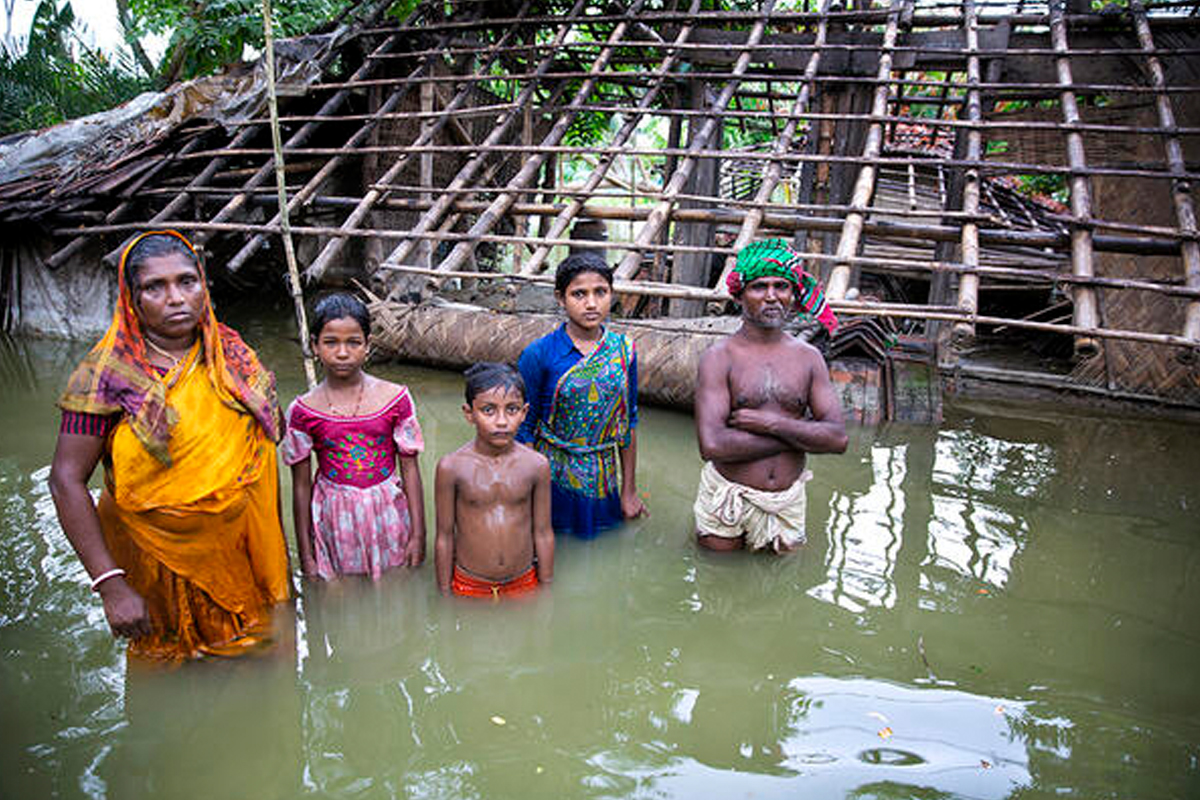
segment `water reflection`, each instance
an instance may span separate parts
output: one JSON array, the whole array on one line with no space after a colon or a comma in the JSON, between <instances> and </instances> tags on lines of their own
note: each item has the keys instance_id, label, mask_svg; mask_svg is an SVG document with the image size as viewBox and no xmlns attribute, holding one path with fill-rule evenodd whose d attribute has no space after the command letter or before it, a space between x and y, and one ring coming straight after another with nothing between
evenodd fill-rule
<instances>
[{"instance_id":1,"label":"water reflection","mask_svg":"<svg viewBox=\"0 0 1200 800\"><path fill-rule=\"evenodd\" d=\"M864 461L869 468L870 484L864 491L852 492L843 489L835 494L826 529L828 543L826 581L808 590L810 596L856 613L869 606L892 608L896 605L897 591L893 576L903 539L904 492L902 486L906 473L905 446L895 447L871 447Z\"/></svg>"},{"instance_id":2,"label":"water reflection","mask_svg":"<svg viewBox=\"0 0 1200 800\"><path fill-rule=\"evenodd\" d=\"M962 592L956 576L1002 590L1008 582L1015 559L1029 537L1029 520L1019 514L1026 506L1013 501L1038 498L1056 474L1053 451L1043 445L1004 442L969 431L947 429L936 434L931 459L920 444L871 444L861 459L871 484L854 490L843 488L835 494L826 529L827 547L825 580L808 590L811 597L857 614L870 607L893 609L904 593L928 610L954 608ZM897 566L902 560L921 565L919 573L907 577L916 584L897 583ZM901 556L902 547L915 552Z\"/></svg>"},{"instance_id":3,"label":"water reflection","mask_svg":"<svg viewBox=\"0 0 1200 800\"><path fill-rule=\"evenodd\" d=\"M73 357L59 345L22 346L21 380L0 387L6 424L0 431L0 663L0 797L475 797L851 797L1200 796L1200 683L1194 667L1200 655L1200 545L1190 510L1200 505L1200 456L1180 426L1017 414L948 411L943 429L855 430L850 456L816 458L809 493L810 545L790 558L725 557L696 551L690 511L699 466L689 417L647 409L643 417L643 481L654 517L595 543L561 542L554 588L522 604L462 603L437 596L431 569L333 585L299 584L294 644L273 660L195 665L149 677L130 671L55 521L44 480L55 431L54 394ZM429 449L423 467L467 439L459 377L397 367L384 375L414 386ZM270 362L287 365L290 346L276 341L264 350ZM299 389L299 372L280 374L285 397Z\"/></svg>"}]
</instances>

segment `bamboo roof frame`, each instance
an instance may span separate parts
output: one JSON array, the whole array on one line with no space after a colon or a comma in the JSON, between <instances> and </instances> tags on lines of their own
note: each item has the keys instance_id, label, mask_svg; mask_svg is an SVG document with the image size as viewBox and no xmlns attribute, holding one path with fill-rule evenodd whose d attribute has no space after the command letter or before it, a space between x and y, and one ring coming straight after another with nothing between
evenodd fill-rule
<instances>
[{"instance_id":1,"label":"bamboo roof frame","mask_svg":"<svg viewBox=\"0 0 1200 800\"><path fill-rule=\"evenodd\" d=\"M737 249L763 235L830 237L810 255L840 313L876 313L952 323L956 347L968 347L981 324L1072 336L1078 357L1086 359L1112 338L1165 346L1182 359L1200 353L1200 239L1191 187L1200 179L1200 66L1200 0L1131 4L1094 13L1079 0L992 1L874 0L869 6L837 10L829 0L796 5L766 0L752 10L710 10L702 0L628 0L598 9L586 0L421 3L403 22L386 19L387 1L363 7L347 43L321 54L324 76L283 102L279 119L289 132L282 149L289 162L286 206L293 235L318 242L304 277L320 281L353 241L386 242L376 276L417 275L433 286L468 273L479 279L546 281L542 273L561 249L597 247L617 254L616 275L624 293L724 303L723 283ZM67 263L98 238L113 260L130 233L169 225L193 232L200 244L233 251L222 263L229 274L245 269L280 232L280 207L264 185L275 169L265 116L196 128L179 146L105 203L98 193L81 195L61 217L86 223L50 225L62 240L45 263L51 270ZM1094 180L1145 179L1165 186L1174 223L1108 216L1096 210ZM881 304L855 299L861 275L949 276L956 286L952 302ZM1177 331L1142 330L1128 320L1104 320L1101 291L1132 291L1179 299L1184 315ZM979 313L990 291L1061 287L1071 295L1071 324ZM996 179L1053 179L1066 185L1067 210L998 200ZM1180 262L1175 276L1111 277L1096 272L1101 254L1152 254ZM741 199L699 192L692 184L704 163L749 175L750 191ZM1022 135L1061 135L1065 163L993 152L991 147ZM1121 161L1093 155L1103 137L1140 137L1162 142L1162 159ZM670 286L671 258L686 253L716 260L705 286ZM1152 104L1154 122L1135 117L1094 120L1096 100ZM1050 103L1060 119L1006 119L997 102ZM472 270L482 245L512 253L511 275ZM582 115L620 115L598 142L571 138ZM685 81L712 83L715 93L703 107L682 107L673 99ZM571 225L584 220L609 220L610 240L598 243L573 238ZM915 130L929 140L958 137L953 154L912 148L898 138ZM336 177L375 165L358 196L331 189ZM682 242L677 233L688 225L711 225L719 240ZM733 152L719 142L731 126L760 144ZM592 165L573 186L560 178L565 163L586 157ZM851 138L825 152L814 137L822 124ZM379 141L383 124L416 126L411 139ZM430 164L447 157L459 165L447 182L434 182ZM391 231L376 224L382 212L410 215L407 229ZM665 147L646 140L650 124L670 124L673 138ZM935 169L941 208L931 207L918 196ZM1038 251L1067 269L1022 266L1021 255ZM867 106L816 101L853 95ZM491 122L487 135L475 141L467 130ZM655 278L633 288L651 259ZM818 202L804 182L824 181ZM304 219L314 213L338 219L331 225ZM365 111L360 98L370 91L379 98ZM938 244L929 258L913 247Z\"/></svg>"}]
</instances>

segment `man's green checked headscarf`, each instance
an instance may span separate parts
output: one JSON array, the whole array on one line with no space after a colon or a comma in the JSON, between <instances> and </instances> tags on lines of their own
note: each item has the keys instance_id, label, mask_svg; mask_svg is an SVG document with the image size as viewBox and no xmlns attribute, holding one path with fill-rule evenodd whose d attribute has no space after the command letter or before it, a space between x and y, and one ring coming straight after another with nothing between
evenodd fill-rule
<instances>
[{"instance_id":1,"label":"man's green checked headscarf","mask_svg":"<svg viewBox=\"0 0 1200 800\"><path fill-rule=\"evenodd\" d=\"M829 307L823 291L817 279L804 271L802 256L791 248L784 239L769 239L750 244L738 252L735 266L728 276L726 283L731 296L738 299L745 287L755 280L767 276L784 278L793 284L796 310L805 315L817 319L832 336L839 324Z\"/></svg>"}]
</instances>

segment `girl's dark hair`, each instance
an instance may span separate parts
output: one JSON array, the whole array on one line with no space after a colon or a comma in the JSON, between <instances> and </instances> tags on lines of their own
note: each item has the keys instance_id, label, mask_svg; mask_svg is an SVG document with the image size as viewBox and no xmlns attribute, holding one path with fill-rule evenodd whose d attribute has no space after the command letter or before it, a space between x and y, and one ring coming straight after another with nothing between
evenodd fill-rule
<instances>
[{"instance_id":1,"label":"girl's dark hair","mask_svg":"<svg viewBox=\"0 0 1200 800\"><path fill-rule=\"evenodd\" d=\"M195 254L184 241L175 235L162 233L149 235L139 240L125 257L124 281L131 294L136 294L138 286L138 276L147 259L176 254L180 254L199 271L199 264Z\"/></svg>"},{"instance_id":2,"label":"girl's dark hair","mask_svg":"<svg viewBox=\"0 0 1200 800\"><path fill-rule=\"evenodd\" d=\"M581 274L591 272L600 275L611 287L613 283L613 270L597 252L591 251L580 251L570 255L557 266L555 277L555 292L560 295L564 293L572 281Z\"/></svg>"},{"instance_id":3,"label":"girl's dark hair","mask_svg":"<svg viewBox=\"0 0 1200 800\"><path fill-rule=\"evenodd\" d=\"M471 405L475 397L479 394L498 387L508 390L517 390L520 394L523 401L526 396L526 388L521 374L509 364L490 362L479 362L470 367L463 373L466 379L465 390L465 397L467 405Z\"/></svg>"},{"instance_id":4,"label":"girl's dark hair","mask_svg":"<svg viewBox=\"0 0 1200 800\"><path fill-rule=\"evenodd\" d=\"M325 325L334 320L346 318L351 318L358 322L365 336L369 336L371 331L370 315L367 308L363 302L353 295L342 292L337 292L323 297L316 302L311 313L310 326L311 336L315 339L319 336Z\"/></svg>"}]
</instances>

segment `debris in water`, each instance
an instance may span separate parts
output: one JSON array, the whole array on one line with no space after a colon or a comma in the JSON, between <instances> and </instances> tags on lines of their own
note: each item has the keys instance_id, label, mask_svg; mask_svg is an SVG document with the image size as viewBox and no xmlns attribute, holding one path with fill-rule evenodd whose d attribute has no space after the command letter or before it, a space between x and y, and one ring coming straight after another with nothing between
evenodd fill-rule
<instances>
[{"instance_id":1,"label":"debris in water","mask_svg":"<svg viewBox=\"0 0 1200 800\"><path fill-rule=\"evenodd\" d=\"M893 735L893 730L889 727L885 727L879 731L878 730L878 735L880 738L885 740L889 738Z\"/></svg>"},{"instance_id":2,"label":"debris in water","mask_svg":"<svg viewBox=\"0 0 1200 800\"><path fill-rule=\"evenodd\" d=\"M866 714L869 716L875 718L886 725L889 721L885 715L880 712L873 711Z\"/></svg>"},{"instance_id":3,"label":"debris in water","mask_svg":"<svg viewBox=\"0 0 1200 800\"><path fill-rule=\"evenodd\" d=\"M989 590L985 588L981 588L977 589L977 594L983 595L987 595L990 594Z\"/></svg>"},{"instance_id":4,"label":"debris in water","mask_svg":"<svg viewBox=\"0 0 1200 800\"><path fill-rule=\"evenodd\" d=\"M992 764L986 760L981 759L980 764L983 769L988 769L992 768Z\"/></svg>"},{"instance_id":5,"label":"debris in water","mask_svg":"<svg viewBox=\"0 0 1200 800\"><path fill-rule=\"evenodd\" d=\"M927 658L922 634L918 636L917 648L922 661L928 673L930 679L937 679Z\"/></svg>"},{"instance_id":6,"label":"debris in water","mask_svg":"<svg viewBox=\"0 0 1200 800\"><path fill-rule=\"evenodd\" d=\"M490 719L493 724L500 726L506 725L506 720L502 717L497 715L493 715Z\"/></svg>"}]
</instances>

